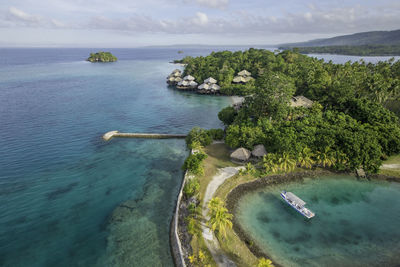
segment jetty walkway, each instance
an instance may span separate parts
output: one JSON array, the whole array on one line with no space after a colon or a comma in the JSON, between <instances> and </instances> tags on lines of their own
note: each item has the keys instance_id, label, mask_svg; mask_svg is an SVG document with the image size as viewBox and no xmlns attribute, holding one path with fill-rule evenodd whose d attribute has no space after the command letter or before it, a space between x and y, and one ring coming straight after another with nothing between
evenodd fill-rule
<instances>
[{"instance_id":1,"label":"jetty walkway","mask_svg":"<svg viewBox=\"0 0 400 267\"><path fill-rule=\"evenodd\" d=\"M188 135L184 134L167 134L147 133L122 133L118 131L109 131L103 135L103 138L106 142L114 137L131 138L140 138L159 139L178 138L184 138Z\"/></svg>"}]
</instances>

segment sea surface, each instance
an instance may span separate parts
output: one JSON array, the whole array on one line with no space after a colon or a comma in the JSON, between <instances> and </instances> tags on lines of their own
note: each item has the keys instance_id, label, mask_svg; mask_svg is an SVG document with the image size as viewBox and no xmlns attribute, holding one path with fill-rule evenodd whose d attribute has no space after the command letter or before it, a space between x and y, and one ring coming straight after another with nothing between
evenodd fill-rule
<instances>
[{"instance_id":1,"label":"sea surface","mask_svg":"<svg viewBox=\"0 0 400 267\"><path fill-rule=\"evenodd\" d=\"M349 176L333 176L313 179L309 178L301 182L296 182L271 186L245 195L240 199L237 214L239 223L259 247L276 262L284 266L341 266L345 267L370 266L397 266L400 262L400 230L399 226L400 216L400 183L379 181L361 181ZM307 203L306 206L317 215L309 221L281 199L280 194L282 190L293 192Z\"/></svg>"},{"instance_id":2,"label":"sea surface","mask_svg":"<svg viewBox=\"0 0 400 267\"><path fill-rule=\"evenodd\" d=\"M117 63L97 64L88 63L85 59L93 51L88 49L0 49L0 266L173 266L169 245L169 225L182 179L181 166L188 152L183 140L114 139L108 142L101 140L104 133L115 129L123 132L187 133L194 125L206 128L222 127L217 117L218 111L231 103L228 97L207 97L168 89L165 80L167 75L178 66L169 63L171 60L181 57L175 49L111 49L119 59ZM135 201L135 217L123 218L129 222L119 222L110 230L109 224L115 207L127 200ZM121 241L124 246L116 246L110 234L121 235L118 223L132 223L124 236L130 240ZM206 54L209 52L201 49L188 51L191 55Z\"/></svg>"},{"instance_id":3,"label":"sea surface","mask_svg":"<svg viewBox=\"0 0 400 267\"><path fill-rule=\"evenodd\" d=\"M176 91L167 88L165 78L176 66L168 62L187 56L205 55L214 50L237 50L241 47L170 48L106 49L118 57L118 63L94 64L85 61L89 54L104 49L84 49L0 48L0 123L1 127L0 150L0 266L173 266L168 239L169 226L182 177L181 166L188 153L183 140L113 139L107 143L100 138L106 131L177 133L185 133L195 126L213 128L222 126L217 118L218 111L231 103L229 97L211 97ZM343 56L338 56L338 64L344 60ZM177 50L184 50L184 54L177 54Z\"/></svg>"}]
</instances>

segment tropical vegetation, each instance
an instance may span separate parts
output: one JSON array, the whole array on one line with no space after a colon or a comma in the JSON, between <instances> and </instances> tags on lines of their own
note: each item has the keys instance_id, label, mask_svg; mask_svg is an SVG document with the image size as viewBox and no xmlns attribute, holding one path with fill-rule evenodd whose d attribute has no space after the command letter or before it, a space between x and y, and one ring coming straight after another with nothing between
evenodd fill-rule
<instances>
[{"instance_id":1,"label":"tropical vegetation","mask_svg":"<svg viewBox=\"0 0 400 267\"><path fill-rule=\"evenodd\" d=\"M117 61L117 58L109 52L98 52L96 53L90 53L90 55L88 59L86 60L91 62L93 63L96 62L113 62Z\"/></svg>"},{"instance_id":2,"label":"tropical vegetation","mask_svg":"<svg viewBox=\"0 0 400 267\"><path fill-rule=\"evenodd\" d=\"M377 172L383 159L400 152L400 130L398 117L384 106L386 102L400 100L400 61L391 60L374 64L362 62L336 64L303 55L293 51L273 52L265 50L250 49L246 51L211 53L208 57L184 58L183 62L187 64L184 74L192 74L198 81L210 76L218 78L222 92L228 94L246 94L245 100L240 109L227 107L217 115L226 126L225 142L232 148L241 147L251 149L257 144L263 144L272 155L262 160L266 172L291 171L297 166L308 168L315 166L329 167L341 170L351 170L362 168L371 173ZM249 70L254 78L254 83L244 85L239 88L232 84L233 75L243 69ZM291 106L292 97L302 95L315 102L311 108Z\"/></svg>"},{"instance_id":3,"label":"tropical vegetation","mask_svg":"<svg viewBox=\"0 0 400 267\"><path fill-rule=\"evenodd\" d=\"M229 213L227 207L226 209L225 204L220 198L216 197L210 200L208 204L208 208L209 210L208 215L210 218L208 221L208 225L209 225L212 231L217 232L217 234L221 237L225 237L226 235L226 229L228 228L232 228L232 219L233 215Z\"/></svg>"},{"instance_id":4,"label":"tropical vegetation","mask_svg":"<svg viewBox=\"0 0 400 267\"><path fill-rule=\"evenodd\" d=\"M367 56L395 56L400 55L400 45L362 45L358 46L348 45L342 45L338 46L329 46L307 47L299 47L293 48L293 50L304 54L338 54L344 55Z\"/></svg>"}]
</instances>

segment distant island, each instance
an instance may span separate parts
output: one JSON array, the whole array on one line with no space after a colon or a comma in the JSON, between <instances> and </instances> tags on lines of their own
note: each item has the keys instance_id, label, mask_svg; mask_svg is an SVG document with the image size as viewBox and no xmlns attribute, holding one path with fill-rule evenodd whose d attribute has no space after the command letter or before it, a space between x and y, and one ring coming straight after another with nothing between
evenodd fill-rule
<instances>
[{"instance_id":1,"label":"distant island","mask_svg":"<svg viewBox=\"0 0 400 267\"><path fill-rule=\"evenodd\" d=\"M109 52L99 52L95 53L91 53L89 58L86 60L93 63L98 62L113 62L117 61L117 58Z\"/></svg>"},{"instance_id":2,"label":"distant island","mask_svg":"<svg viewBox=\"0 0 400 267\"><path fill-rule=\"evenodd\" d=\"M291 49L300 53L305 54L338 54L343 55L366 56L400 56L400 45L368 45L352 46L346 45L344 46L329 46L307 47L283 48L283 50L287 49Z\"/></svg>"},{"instance_id":3,"label":"distant island","mask_svg":"<svg viewBox=\"0 0 400 267\"><path fill-rule=\"evenodd\" d=\"M391 56L400 55L400 30L396 30L392 31L376 31L357 33L349 35L338 36L330 38L313 40L305 42L281 44L279 48L283 50L297 49L298 52L306 54L313 53L324 53L363 56Z\"/></svg>"}]
</instances>

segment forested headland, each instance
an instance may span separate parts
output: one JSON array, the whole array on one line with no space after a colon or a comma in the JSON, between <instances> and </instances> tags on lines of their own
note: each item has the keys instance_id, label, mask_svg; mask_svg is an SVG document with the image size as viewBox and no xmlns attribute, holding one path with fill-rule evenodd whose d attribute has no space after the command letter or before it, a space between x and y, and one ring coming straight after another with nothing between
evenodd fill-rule
<instances>
[{"instance_id":1,"label":"forested headland","mask_svg":"<svg viewBox=\"0 0 400 267\"><path fill-rule=\"evenodd\" d=\"M304 47L288 48L282 47L279 49L292 49L295 51L305 54L309 54L313 53L320 54L337 54L344 55L367 56L395 56L400 55L400 45L368 45L352 46L346 45L344 46L330 46L308 47Z\"/></svg>"},{"instance_id":2,"label":"forested headland","mask_svg":"<svg viewBox=\"0 0 400 267\"><path fill-rule=\"evenodd\" d=\"M400 95L400 62L392 60L375 64L361 62L338 64L306 56L289 50L277 53L264 50L251 49L247 51L211 53L208 57L186 57L181 61L186 64L185 75L190 74L200 81L211 76L216 78L221 86L221 91L226 94L247 95L240 110L228 107L219 112L219 117L227 127L225 141L231 148L240 147L251 149L257 144L264 144L269 154L264 160L267 169L269 161L314 162L340 170L351 170L362 168L371 173L377 172L383 159L400 152L400 130L398 117L383 106L388 101L398 100ZM239 71L244 69L250 71L255 79L250 83L243 85L232 85L232 77ZM291 98L300 94L314 101L311 108L289 106Z\"/></svg>"}]
</instances>

